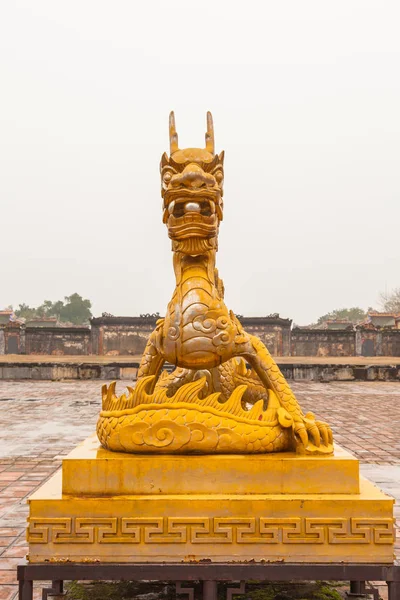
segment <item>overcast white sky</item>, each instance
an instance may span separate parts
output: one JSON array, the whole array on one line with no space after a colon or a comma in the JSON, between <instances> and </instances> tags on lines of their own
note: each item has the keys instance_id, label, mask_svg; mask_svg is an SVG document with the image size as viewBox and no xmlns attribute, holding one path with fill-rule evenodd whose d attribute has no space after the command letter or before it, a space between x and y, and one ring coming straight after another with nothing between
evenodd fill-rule
<instances>
[{"instance_id":1,"label":"overcast white sky","mask_svg":"<svg viewBox=\"0 0 400 600\"><path fill-rule=\"evenodd\" d=\"M168 112L175 109L180 146L204 146L205 111L213 112L217 151L225 149L225 217L220 230L219 270L225 284L227 305L239 314L262 316L277 311L303 325L332 309L355 305L377 307L379 292L400 286L400 3L396 0L334 0L184 1L6 0L0 3L0 274L0 307L21 302L37 305L45 299L57 300L76 291L92 300L94 314L137 315L144 312L164 312L174 286L170 243L161 220L159 162L162 152L168 149Z\"/></svg>"}]
</instances>

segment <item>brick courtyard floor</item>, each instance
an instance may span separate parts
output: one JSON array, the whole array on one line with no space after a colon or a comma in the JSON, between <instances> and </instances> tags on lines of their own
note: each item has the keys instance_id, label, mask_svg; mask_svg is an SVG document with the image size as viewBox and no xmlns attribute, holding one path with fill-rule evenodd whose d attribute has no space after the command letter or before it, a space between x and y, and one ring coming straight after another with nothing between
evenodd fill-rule
<instances>
[{"instance_id":1,"label":"brick courtyard floor","mask_svg":"<svg viewBox=\"0 0 400 600\"><path fill-rule=\"evenodd\" d=\"M2 411L0 435L0 600L10 600L17 595L16 567L24 558L28 550L25 539L25 531L27 512L26 498L59 468L63 456L67 454L82 440L93 433L100 406L100 385L98 381L76 382L69 383L51 382L0 382L0 407ZM384 490L396 498L395 514L400 521L400 383L371 382L367 383L322 383L292 383L294 390L304 410L311 410L320 418L329 422L333 429L336 442L348 449L360 459L362 472ZM116 389L121 394L124 386L121 382ZM36 597L41 599L41 591L35 590ZM400 545L396 545L396 554L400 555ZM379 590L385 595L384 587Z\"/></svg>"}]
</instances>

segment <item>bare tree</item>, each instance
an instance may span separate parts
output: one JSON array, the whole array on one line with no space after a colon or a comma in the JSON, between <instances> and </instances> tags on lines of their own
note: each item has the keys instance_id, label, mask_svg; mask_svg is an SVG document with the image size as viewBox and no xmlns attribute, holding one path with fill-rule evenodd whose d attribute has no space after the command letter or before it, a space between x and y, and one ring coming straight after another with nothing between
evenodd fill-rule
<instances>
[{"instance_id":1,"label":"bare tree","mask_svg":"<svg viewBox=\"0 0 400 600\"><path fill-rule=\"evenodd\" d=\"M399 312L400 314L400 287L394 289L389 293L385 292L380 294L380 303L385 313L386 312L394 313Z\"/></svg>"}]
</instances>

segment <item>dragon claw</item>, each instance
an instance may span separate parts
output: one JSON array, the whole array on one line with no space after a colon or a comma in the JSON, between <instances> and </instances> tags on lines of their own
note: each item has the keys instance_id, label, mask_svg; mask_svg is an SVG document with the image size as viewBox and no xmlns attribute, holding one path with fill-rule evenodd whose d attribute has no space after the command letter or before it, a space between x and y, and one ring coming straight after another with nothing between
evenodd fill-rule
<instances>
[{"instance_id":1,"label":"dragon claw","mask_svg":"<svg viewBox=\"0 0 400 600\"><path fill-rule=\"evenodd\" d=\"M332 435L330 431L331 436L329 434L330 428L324 423L316 420L316 424L322 437L323 441L323 442L327 447L331 441L332 443L332 439L329 438L333 436Z\"/></svg>"},{"instance_id":2,"label":"dragon claw","mask_svg":"<svg viewBox=\"0 0 400 600\"><path fill-rule=\"evenodd\" d=\"M332 432L328 424L321 421L315 420L314 415L309 413L305 416L294 423L293 428L294 432L300 443L308 452L315 453L316 449L323 453L330 452L332 451L333 438Z\"/></svg>"},{"instance_id":3,"label":"dragon claw","mask_svg":"<svg viewBox=\"0 0 400 600\"><path fill-rule=\"evenodd\" d=\"M297 421L294 425L294 430L295 434L299 437L302 444L306 447L308 444L308 436L307 431L305 425L301 422Z\"/></svg>"},{"instance_id":4,"label":"dragon claw","mask_svg":"<svg viewBox=\"0 0 400 600\"><path fill-rule=\"evenodd\" d=\"M321 436L320 431L315 421L308 421L307 419L306 424L306 428L308 433L313 437L315 446L319 447L321 444Z\"/></svg>"}]
</instances>

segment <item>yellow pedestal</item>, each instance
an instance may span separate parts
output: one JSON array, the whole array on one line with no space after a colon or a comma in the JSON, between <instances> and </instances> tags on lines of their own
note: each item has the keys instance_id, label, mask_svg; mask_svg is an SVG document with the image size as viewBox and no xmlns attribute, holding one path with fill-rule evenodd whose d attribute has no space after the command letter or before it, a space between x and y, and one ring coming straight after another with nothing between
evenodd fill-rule
<instances>
[{"instance_id":1,"label":"yellow pedestal","mask_svg":"<svg viewBox=\"0 0 400 600\"><path fill-rule=\"evenodd\" d=\"M393 500L358 475L358 461L341 448L336 448L334 456L322 457L299 456L289 453L244 456L230 455L196 456L139 456L109 452L99 447L96 439L90 438L64 459L62 469L30 498L30 513L28 533L30 562L60 561L151 562L204 560L229 561L345 562L393 562Z\"/></svg>"},{"instance_id":2,"label":"yellow pedestal","mask_svg":"<svg viewBox=\"0 0 400 600\"><path fill-rule=\"evenodd\" d=\"M231 455L227 454L201 455L139 455L108 451L99 446L98 438L94 436L80 445L63 460L63 472L62 493L70 495L112 496L131 494L238 494L270 494L325 493L328 489L333 493L344 493L355 494L359 492L359 461L342 448L336 448L334 456L300 456L291 452L271 454Z\"/></svg>"}]
</instances>

